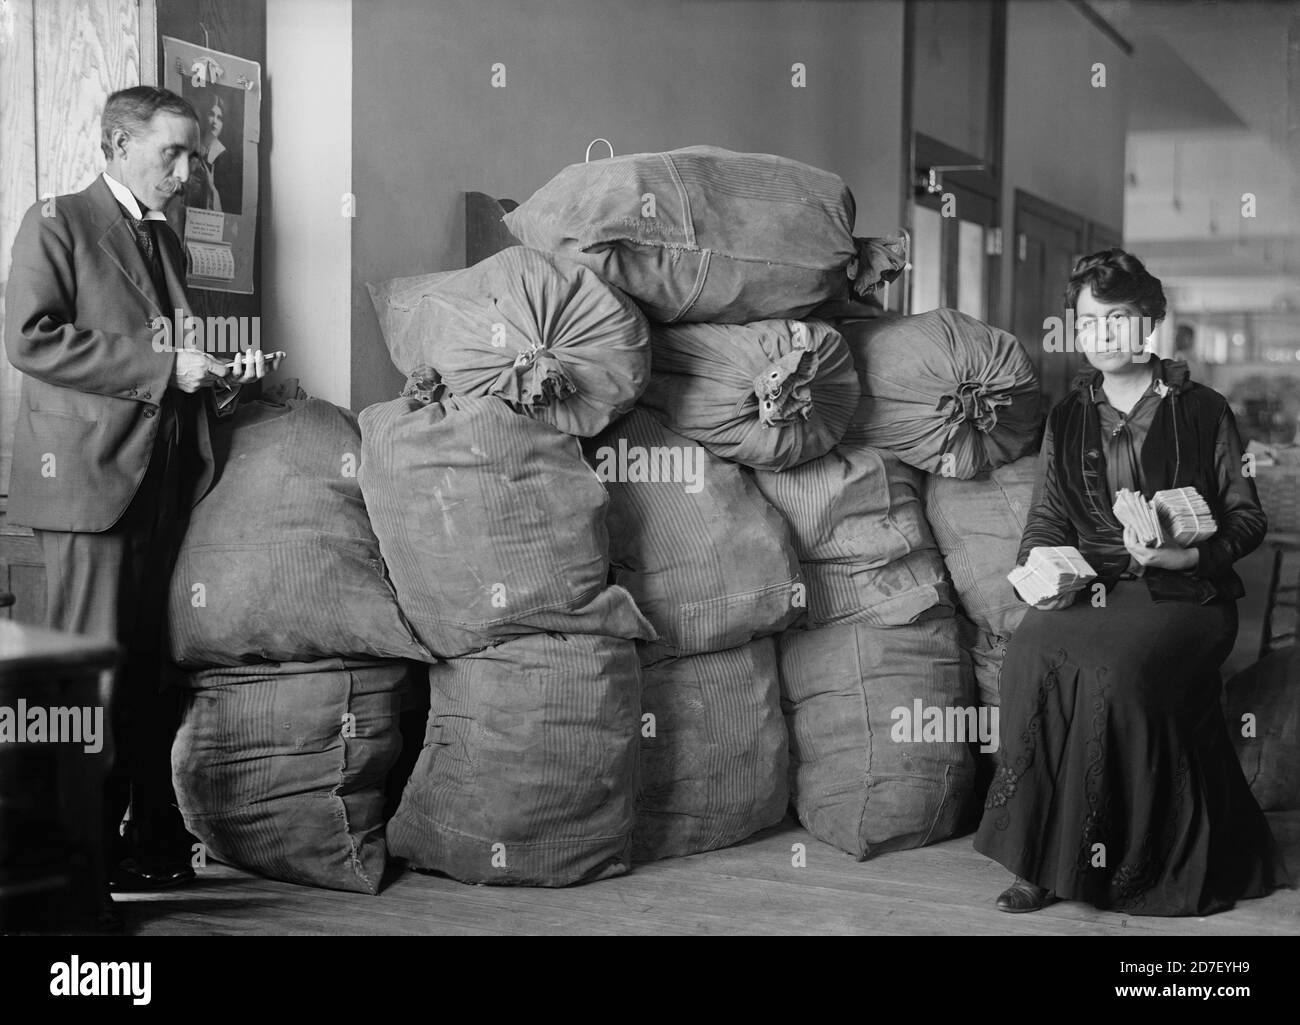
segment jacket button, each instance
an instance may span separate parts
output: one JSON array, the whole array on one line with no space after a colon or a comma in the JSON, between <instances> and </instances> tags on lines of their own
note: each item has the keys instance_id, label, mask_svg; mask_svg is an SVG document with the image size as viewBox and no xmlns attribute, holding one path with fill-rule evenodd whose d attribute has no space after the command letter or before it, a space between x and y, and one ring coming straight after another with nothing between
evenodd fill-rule
<instances>
[{"instance_id":1,"label":"jacket button","mask_svg":"<svg viewBox=\"0 0 1300 1025\"><path fill-rule=\"evenodd\" d=\"M137 389L133 388L129 390L129 396L133 397L137 396Z\"/></svg>"},{"instance_id":2,"label":"jacket button","mask_svg":"<svg viewBox=\"0 0 1300 1025\"><path fill-rule=\"evenodd\" d=\"M155 407L148 407L144 412L145 418L151 418L155 416L157 411Z\"/></svg>"},{"instance_id":3,"label":"jacket button","mask_svg":"<svg viewBox=\"0 0 1300 1025\"><path fill-rule=\"evenodd\" d=\"M151 398L151 394L149 391L145 391L141 397L147 400Z\"/></svg>"}]
</instances>

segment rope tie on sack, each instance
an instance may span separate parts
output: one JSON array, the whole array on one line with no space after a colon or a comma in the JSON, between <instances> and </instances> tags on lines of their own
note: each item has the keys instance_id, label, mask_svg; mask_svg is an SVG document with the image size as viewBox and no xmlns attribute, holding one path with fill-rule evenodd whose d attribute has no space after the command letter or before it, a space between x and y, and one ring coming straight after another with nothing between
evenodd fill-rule
<instances>
[{"instance_id":1,"label":"rope tie on sack","mask_svg":"<svg viewBox=\"0 0 1300 1025\"><path fill-rule=\"evenodd\" d=\"M426 405L442 400L446 393L446 386L440 374L429 365L419 365L409 373L401 395L414 399L422 405Z\"/></svg>"},{"instance_id":2,"label":"rope tie on sack","mask_svg":"<svg viewBox=\"0 0 1300 1025\"><path fill-rule=\"evenodd\" d=\"M753 390L758 400L760 424L765 428L786 426L809 420L813 399L810 385L816 375L816 362L813 353L801 349L786 354L769 364L765 370L754 378Z\"/></svg>"},{"instance_id":3,"label":"rope tie on sack","mask_svg":"<svg viewBox=\"0 0 1300 1025\"><path fill-rule=\"evenodd\" d=\"M535 409L562 402L577 391L577 386L552 351L541 345L532 344L529 348L520 352L511 365L504 370L489 392L522 409Z\"/></svg>"},{"instance_id":4,"label":"rope tie on sack","mask_svg":"<svg viewBox=\"0 0 1300 1025\"><path fill-rule=\"evenodd\" d=\"M909 257L909 246L907 236L901 236L870 238L854 237L855 255L848 268L849 275L853 280L852 292L861 298L865 298L898 278L906 267Z\"/></svg>"},{"instance_id":5,"label":"rope tie on sack","mask_svg":"<svg viewBox=\"0 0 1300 1025\"><path fill-rule=\"evenodd\" d=\"M1003 377L990 382L964 381L958 384L955 390L942 396L936 407L941 413L948 406L947 423L971 423L977 430L988 433L998 425L998 408L1011 405L1012 401L1009 391L1015 382Z\"/></svg>"}]
</instances>

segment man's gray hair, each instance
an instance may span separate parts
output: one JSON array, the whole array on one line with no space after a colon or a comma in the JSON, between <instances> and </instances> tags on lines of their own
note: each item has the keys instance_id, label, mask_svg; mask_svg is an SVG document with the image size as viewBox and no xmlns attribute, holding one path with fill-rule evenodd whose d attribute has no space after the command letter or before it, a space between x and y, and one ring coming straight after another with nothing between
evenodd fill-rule
<instances>
[{"instance_id":1,"label":"man's gray hair","mask_svg":"<svg viewBox=\"0 0 1300 1025\"><path fill-rule=\"evenodd\" d=\"M132 134L142 133L157 112L161 111L189 118L199 125L199 118L192 104L185 98L169 90L148 86L137 86L112 93L107 99L101 120L101 149L106 159L112 159L112 137L115 130L122 129Z\"/></svg>"}]
</instances>

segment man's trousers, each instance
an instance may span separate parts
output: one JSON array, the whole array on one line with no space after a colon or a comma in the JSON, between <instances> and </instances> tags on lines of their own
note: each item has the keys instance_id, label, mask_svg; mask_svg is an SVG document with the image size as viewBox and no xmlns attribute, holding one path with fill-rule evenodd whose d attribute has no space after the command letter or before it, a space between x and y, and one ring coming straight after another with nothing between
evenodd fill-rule
<instances>
[{"instance_id":1,"label":"man's trousers","mask_svg":"<svg viewBox=\"0 0 1300 1025\"><path fill-rule=\"evenodd\" d=\"M184 836L171 782L170 748L177 726L177 691L166 684L169 670L166 609L168 586L189 506L179 501L183 477L180 423L173 404L164 401L159 433L146 475L126 512L111 529L98 533L34 530L44 552L47 584L47 623L50 628L81 633L113 641L120 647L112 720L116 749L115 763L106 782L104 818L115 841L125 812L131 808L131 827L127 835L130 852L153 856L180 856Z\"/></svg>"}]
</instances>

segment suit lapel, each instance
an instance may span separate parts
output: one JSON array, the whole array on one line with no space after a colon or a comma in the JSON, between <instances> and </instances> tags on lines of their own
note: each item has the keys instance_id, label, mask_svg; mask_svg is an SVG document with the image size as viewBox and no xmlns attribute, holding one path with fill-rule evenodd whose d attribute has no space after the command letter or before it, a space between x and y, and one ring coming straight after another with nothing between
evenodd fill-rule
<instances>
[{"instance_id":1,"label":"suit lapel","mask_svg":"<svg viewBox=\"0 0 1300 1025\"><path fill-rule=\"evenodd\" d=\"M134 235L124 216L119 212L116 220L111 224L99 243L118 268L140 295L155 316L165 316L158 306L158 300L143 257L136 243Z\"/></svg>"}]
</instances>

